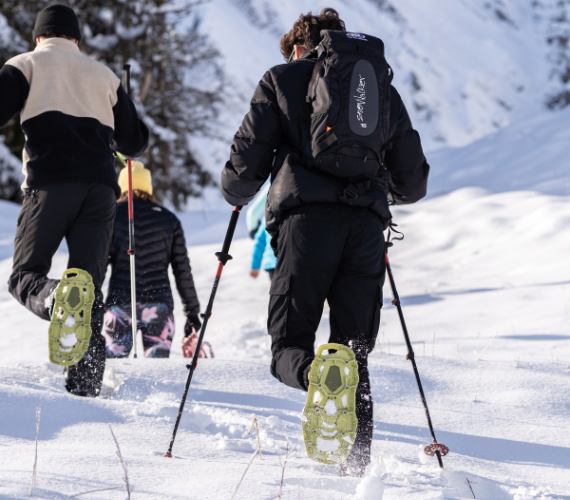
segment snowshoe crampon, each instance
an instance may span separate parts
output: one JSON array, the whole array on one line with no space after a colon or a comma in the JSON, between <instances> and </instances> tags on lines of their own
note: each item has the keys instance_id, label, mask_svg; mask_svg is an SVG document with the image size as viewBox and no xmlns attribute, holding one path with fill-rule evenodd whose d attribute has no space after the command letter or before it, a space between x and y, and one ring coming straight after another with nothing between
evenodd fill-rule
<instances>
[{"instance_id":1,"label":"snowshoe crampon","mask_svg":"<svg viewBox=\"0 0 570 500\"><path fill-rule=\"evenodd\" d=\"M76 365L83 357L88 348L91 335L91 312L95 297L93 281L89 273L80 269L72 268L65 271L55 293L53 310L49 327L49 356L52 363L63 366Z\"/></svg>"},{"instance_id":2,"label":"snowshoe crampon","mask_svg":"<svg viewBox=\"0 0 570 500\"><path fill-rule=\"evenodd\" d=\"M303 435L308 456L313 460L327 464L339 464L344 462L348 456L355 441L358 422L355 409L355 399L357 386L359 381L357 364L354 353L348 347L338 344L331 343L320 346L312 363L309 374L309 386L307 398L302 418L303 424ZM328 354L322 354L327 349Z\"/></svg>"}]
</instances>

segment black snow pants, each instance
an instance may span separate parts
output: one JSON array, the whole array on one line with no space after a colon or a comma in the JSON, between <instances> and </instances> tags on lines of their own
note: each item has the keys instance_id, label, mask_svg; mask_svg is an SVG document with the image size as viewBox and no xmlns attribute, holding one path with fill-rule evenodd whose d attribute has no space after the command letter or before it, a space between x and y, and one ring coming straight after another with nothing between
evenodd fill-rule
<instances>
[{"instance_id":1,"label":"black snow pants","mask_svg":"<svg viewBox=\"0 0 570 500\"><path fill-rule=\"evenodd\" d=\"M357 392L356 410L359 423L355 445L348 462L357 467L364 467L369 463L373 429L373 407L367 363L368 354L373 349L379 329L383 282L385 277L383 222L368 209L339 204L320 203L301 206L290 211L280 227L276 243L277 263L270 291L268 330L272 338L272 357L271 372L276 378L290 387L307 390L307 374L314 357L315 334L321 318L325 299L330 305L330 342L351 346L357 357L360 381Z\"/></svg>"},{"instance_id":2,"label":"black snow pants","mask_svg":"<svg viewBox=\"0 0 570 500\"><path fill-rule=\"evenodd\" d=\"M89 348L83 359L76 365L69 367L66 386L69 392L85 396L98 396L101 386L105 362L105 342L101 332L103 322L104 306L101 288L105 276L116 206L116 196L112 187L101 183L73 182L46 186L40 189L25 189L24 194L24 203L18 218L15 242L13 268L8 284L10 293L23 305L42 319L50 320L53 301L53 292L60 281L47 278L54 254L65 237L69 252L68 268L79 268L91 273L95 288L95 300L92 311L92 335Z\"/></svg>"}]
</instances>

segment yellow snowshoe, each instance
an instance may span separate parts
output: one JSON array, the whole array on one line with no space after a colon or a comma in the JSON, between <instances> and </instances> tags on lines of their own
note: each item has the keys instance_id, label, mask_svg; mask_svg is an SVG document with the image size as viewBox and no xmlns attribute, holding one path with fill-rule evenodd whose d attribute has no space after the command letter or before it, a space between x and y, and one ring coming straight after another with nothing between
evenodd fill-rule
<instances>
[{"instance_id":1,"label":"yellow snowshoe","mask_svg":"<svg viewBox=\"0 0 570 500\"><path fill-rule=\"evenodd\" d=\"M86 271L74 267L65 271L55 293L53 310L49 327L49 356L52 363L63 366L76 365L83 357L88 348L91 335L91 312L95 297L94 285L91 275Z\"/></svg>"},{"instance_id":2,"label":"yellow snowshoe","mask_svg":"<svg viewBox=\"0 0 570 500\"><path fill-rule=\"evenodd\" d=\"M331 343L320 346L312 363L308 377L309 381L309 388L305 407L303 411L303 435L308 456L315 461L327 464L340 464L346 460L355 441L358 422L355 409L355 402L356 390L359 382L358 367L353 351L349 348L340 344ZM322 355L326 349L328 354Z\"/></svg>"}]
</instances>

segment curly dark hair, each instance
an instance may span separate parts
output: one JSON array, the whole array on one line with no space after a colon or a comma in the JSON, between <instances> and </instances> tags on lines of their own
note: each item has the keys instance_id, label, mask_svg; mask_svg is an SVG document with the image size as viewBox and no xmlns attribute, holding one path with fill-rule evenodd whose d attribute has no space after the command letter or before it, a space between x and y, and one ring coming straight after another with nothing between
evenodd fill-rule
<instances>
[{"instance_id":1,"label":"curly dark hair","mask_svg":"<svg viewBox=\"0 0 570 500\"><path fill-rule=\"evenodd\" d=\"M307 50L314 48L320 43L320 30L327 30L346 31L345 23L341 20L337 11L332 8L326 8L321 11L320 15L316 16L309 12L306 14L301 14L299 18L294 24L292 29L280 39L280 50L285 60L289 60L293 51L293 45L301 45Z\"/></svg>"}]
</instances>

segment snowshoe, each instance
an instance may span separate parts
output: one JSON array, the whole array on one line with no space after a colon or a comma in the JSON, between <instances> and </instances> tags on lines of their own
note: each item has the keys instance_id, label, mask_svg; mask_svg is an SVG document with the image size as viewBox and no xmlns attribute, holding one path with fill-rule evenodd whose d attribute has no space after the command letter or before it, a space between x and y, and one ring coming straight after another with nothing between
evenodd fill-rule
<instances>
[{"instance_id":1,"label":"snowshoe","mask_svg":"<svg viewBox=\"0 0 570 500\"><path fill-rule=\"evenodd\" d=\"M91 335L91 312L95 297L94 285L91 275L86 271L72 267L64 272L62 278L55 291L54 303L49 328L49 356L52 363L63 366L76 365L83 357L88 348Z\"/></svg>"},{"instance_id":2,"label":"snowshoe","mask_svg":"<svg viewBox=\"0 0 570 500\"><path fill-rule=\"evenodd\" d=\"M182 352L184 358L193 358L194 356L198 341L198 333L194 330L192 334L182 339ZM213 358L214 356L213 350L209 342L204 341L201 346L198 358Z\"/></svg>"},{"instance_id":3,"label":"snowshoe","mask_svg":"<svg viewBox=\"0 0 570 500\"><path fill-rule=\"evenodd\" d=\"M308 456L313 460L327 464L341 464L346 460L355 442L358 423L355 406L356 390L359 382L358 367L353 351L349 348L340 344L331 343L320 346L312 363L308 376L309 385L307 398L302 418L303 422L303 435ZM329 354L322 354L326 349Z\"/></svg>"}]
</instances>

